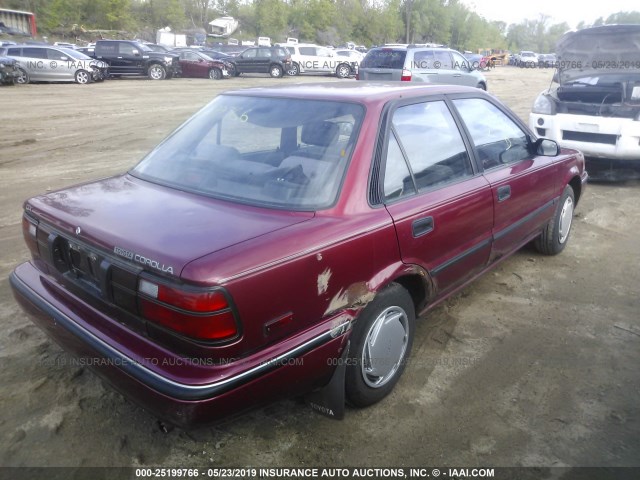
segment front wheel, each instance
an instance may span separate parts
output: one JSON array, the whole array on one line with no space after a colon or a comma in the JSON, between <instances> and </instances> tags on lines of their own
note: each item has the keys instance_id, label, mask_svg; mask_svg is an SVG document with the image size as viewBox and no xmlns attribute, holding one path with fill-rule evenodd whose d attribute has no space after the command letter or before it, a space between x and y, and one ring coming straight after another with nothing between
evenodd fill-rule
<instances>
[{"instance_id":1,"label":"front wheel","mask_svg":"<svg viewBox=\"0 0 640 480\"><path fill-rule=\"evenodd\" d=\"M220 80L222 77L223 76L222 71L218 68L212 68L209 72L209 78L213 80Z\"/></svg>"},{"instance_id":2,"label":"front wheel","mask_svg":"<svg viewBox=\"0 0 640 480\"><path fill-rule=\"evenodd\" d=\"M336 76L339 78L344 79L349 78L349 77L351 73L351 69L348 65L344 64L339 64L336 70Z\"/></svg>"},{"instance_id":3,"label":"front wheel","mask_svg":"<svg viewBox=\"0 0 640 480\"><path fill-rule=\"evenodd\" d=\"M78 70L75 74L75 82L79 84L87 84L91 82L91 77L90 75L87 71L83 70Z\"/></svg>"},{"instance_id":4,"label":"front wheel","mask_svg":"<svg viewBox=\"0 0 640 480\"><path fill-rule=\"evenodd\" d=\"M166 76L166 72L165 68L161 65L157 64L154 64L149 67L148 75L150 79L155 80L163 80Z\"/></svg>"},{"instance_id":5,"label":"front wheel","mask_svg":"<svg viewBox=\"0 0 640 480\"><path fill-rule=\"evenodd\" d=\"M569 238L574 214L575 200L574 192L571 186L567 185L564 190L554 216L546 226L540 236L536 239L535 244L537 250L546 255L555 255L564 250Z\"/></svg>"},{"instance_id":6,"label":"front wheel","mask_svg":"<svg viewBox=\"0 0 640 480\"><path fill-rule=\"evenodd\" d=\"M349 403L357 407L366 407L379 401L391 392L403 372L411 349L415 327L415 309L411 296L402 286L394 283L379 293L365 308L357 319L351 336L352 342L350 350L345 379L346 396Z\"/></svg>"},{"instance_id":7,"label":"front wheel","mask_svg":"<svg viewBox=\"0 0 640 480\"><path fill-rule=\"evenodd\" d=\"M278 65L272 65L269 72L272 78L279 78L283 76L283 68Z\"/></svg>"},{"instance_id":8,"label":"front wheel","mask_svg":"<svg viewBox=\"0 0 640 480\"><path fill-rule=\"evenodd\" d=\"M15 82L19 84L28 84L30 80L28 73L23 69L22 68L18 68L19 74L20 75L15 78Z\"/></svg>"}]
</instances>

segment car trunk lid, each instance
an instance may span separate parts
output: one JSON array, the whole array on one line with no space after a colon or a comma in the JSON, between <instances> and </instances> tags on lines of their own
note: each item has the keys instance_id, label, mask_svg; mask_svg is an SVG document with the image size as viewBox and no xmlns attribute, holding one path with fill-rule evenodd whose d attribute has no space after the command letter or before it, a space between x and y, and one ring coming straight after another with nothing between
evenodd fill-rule
<instances>
[{"instance_id":1,"label":"car trunk lid","mask_svg":"<svg viewBox=\"0 0 640 480\"><path fill-rule=\"evenodd\" d=\"M82 185L36 197L30 200L27 209L33 216L47 224L73 244L77 244L101 254L113 257L134 267L167 276L179 276L185 265L203 256L312 218L314 212L292 212L231 203L158 185L126 175L122 175L97 182Z\"/></svg>"}]
</instances>

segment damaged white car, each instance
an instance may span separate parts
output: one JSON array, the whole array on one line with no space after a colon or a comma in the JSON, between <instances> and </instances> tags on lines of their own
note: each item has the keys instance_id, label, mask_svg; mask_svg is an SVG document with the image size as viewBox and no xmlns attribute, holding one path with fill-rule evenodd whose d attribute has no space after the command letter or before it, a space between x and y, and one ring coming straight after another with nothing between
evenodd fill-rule
<instances>
[{"instance_id":1,"label":"damaged white car","mask_svg":"<svg viewBox=\"0 0 640 480\"><path fill-rule=\"evenodd\" d=\"M556 46L558 72L554 77L555 85L541 93L535 101L529 117L529 125L539 136L554 140L564 147L582 150L589 163L589 171L609 169L609 173L619 173L623 170L633 171L636 177L640 171L640 25L608 25L570 32L561 37Z\"/></svg>"}]
</instances>

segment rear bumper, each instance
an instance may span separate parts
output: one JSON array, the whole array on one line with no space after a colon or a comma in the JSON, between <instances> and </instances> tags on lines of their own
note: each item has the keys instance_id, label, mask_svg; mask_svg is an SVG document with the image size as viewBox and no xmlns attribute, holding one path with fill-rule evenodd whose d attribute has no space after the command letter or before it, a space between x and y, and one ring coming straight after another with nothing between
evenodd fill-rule
<instances>
[{"instance_id":1,"label":"rear bumper","mask_svg":"<svg viewBox=\"0 0 640 480\"><path fill-rule=\"evenodd\" d=\"M94 327L101 322L88 322L87 317L95 316L98 321L115 323L75 297L72 303L56 286L29 262L19 266L10 276L10 282L16 299L37 325L41 328L67 351L83 360L83 365L88 366L123 394L164 420L185 427L214 421L281 397L303 393L327 382L333 373L335 363L329 360L339 357L348 337L349 320L337 318L314 327L293 339L289 339L243 359L231 361L223 365L193 364L193 359L173 355L134 333L109 325L103 331Z\"/></svg>"}]
</instances>

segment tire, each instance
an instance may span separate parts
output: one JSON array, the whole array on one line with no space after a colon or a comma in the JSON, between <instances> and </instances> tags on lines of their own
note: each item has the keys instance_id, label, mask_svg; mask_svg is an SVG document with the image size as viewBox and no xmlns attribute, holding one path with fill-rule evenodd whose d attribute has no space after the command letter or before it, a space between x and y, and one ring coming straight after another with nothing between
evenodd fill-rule
<instances>
[{"instance_id":1,"label":"tire","mask_svg":"<svg viewBox=\"0 0 640 480\"><path fill-rule=\"evenodd\" d=\"M77 70L75 74L75 82L79 84L87 84L91 82L91 75L85 70Z\"/></svg>"},{"instance_id":2,"label":"tire","mask_svg":"<svg viewBox=\"0 0 640 480\"><path fill-rule=\"evenodd\" d=\"M221 70L218 68L213 68L209 70L209 78L213 80L218 80L222 79L223 75Z\"/></svg>"},{"instance_id":3,"label":"tire","mask_svg":"<svg viewBox=\"0 0 640 480\"><path fill-rule=\"evenodd\" d=\"M30 80L28 73L23 69L22 68L18 68L20 74L21 75L15 78L15 83L20 84L27 84L31 81Z\"/></svg>"},{"instance_id":4,"label":"tire","mask_svg":"<svg viewBox=\"0 0 640 480\"><path fill-rule=\"evenodd\" d=\"M166 71L164 67L162 65L158 64L151 64L148 70L148 75L150 79L155 80L161 80L165 79L166 75Z\"/></svg>"},{"instance_id":5,"label":"tire","mask_svg":"<svg viewBox=\"0 0 640 480\"><path fill-rule=\"evenodd\" d=\"M481 82L479 82L477 86L477 88L482 90L485 91L486 91L487 88L485 83Z\"/></svg>"},{"instance_id":6,"label":"tire","mask_svg":"<svg viewBox=\"0 0 640 480\"><path fill-rule=\"evenodd\" d=\"M336 77L343 79L349 78L351 74L351 68L346 64L340 64L336 69Z\"/></svg>"},{"instance_id":7,"label":"tire","mask_svg":"<svg viewBox=\"0 0 640 480\"><path fill-rule=\"evenodd\" d=\"M281 66L275 64L270 66L269 72L271 77L275 78L279 78L283 76L283 70Z\"/></svg>"},{"instance_id":8,"label":"tire","mask_svg":"<svg viewBox=\"0 0 640 480\"><path fill-rule=\"evenodd\" d=\"M391 392L403 373L412 345L415 327L415 307L409 293L401 285L393 283L382 291L366 306L357 319L351 337L351 344L345 378L346 399L352 405L358 407L366 407L379 401Z\"/></svg>"},{"instance_id":9,"label":"tire","mask_svg":"<svg viewBox=\"0 0 640 480\"><path fill-rule=\"evenodd\" d=\"M294 62L288 71L289 72L287 72L289 76L298 76L300 73L300 69L299 64Z\"/></svg>"},{"instance_id":10,"label":"tire","mask_svg":"<svg viewBox=\"0 0 640 480\"><path fill-rule=\"evenodd\" d=\"M557 207L554 216L546 226L540 236L536 239L535 244L538 251L546 255L555 255L563 251L569 239L573 218L575 202L574 192L571 186L567 185L564 190Z\"/></svg>"}]
</instances>

